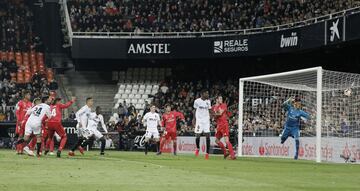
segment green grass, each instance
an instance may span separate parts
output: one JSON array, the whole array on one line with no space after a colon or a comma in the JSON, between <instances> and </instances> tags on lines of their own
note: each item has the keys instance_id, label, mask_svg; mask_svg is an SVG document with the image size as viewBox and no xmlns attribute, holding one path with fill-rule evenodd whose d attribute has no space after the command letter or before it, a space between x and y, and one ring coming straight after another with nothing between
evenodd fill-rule
<instances>
[{"instance_id":1,"label":"green grass","mask_svg":"<svg viewBox=\"0 0 360 191\"><path fill-rule=\"evenodd\" d=\"M167 154L160 156L151 153L147 156L139 152L124 152L108 151L105 156L99 156L97 152L88 152L83 156L77 156L73 158L69 158L63 154L63 158L59 159L53 156L47 156L39 159L32 157L15 155L14 151L6 150L0 150L0 191L41 190L81 190L90 191L115 190L138 191L147 190L151 191L174 190L188 191L235 190L239 191L254 190L292 191L301 190L331 191L346 190L360 190L360 165L342 164L319 164L309 161L296 161L284 159L254 158L240 158L235 161L225 160L218 156L211 156L209 161L189 155L174 156Z\"/></svg>"}]
</instances>

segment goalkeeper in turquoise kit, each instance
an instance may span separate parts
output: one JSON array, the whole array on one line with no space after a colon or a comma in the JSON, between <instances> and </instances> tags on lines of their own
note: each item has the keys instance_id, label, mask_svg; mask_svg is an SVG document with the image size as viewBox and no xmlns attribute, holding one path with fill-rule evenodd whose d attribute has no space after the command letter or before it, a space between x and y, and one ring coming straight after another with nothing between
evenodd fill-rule
<instances>
[{"instance_id":1,"label":"goalkeeper in turquoise kit","mask_svg":"<svg viewBox=\"0 0 360 191\"><path fill-rule=\"evenodd\" d=\"M295 140L296 149L294 159L296 160L298 159L300 128L300 122L303 117L305 120L309 120L311 115L301 109L301 101L300 99L297 95L296 97L292 97L283 103L283 106L287 114L286 120L283 131L281 135L281 144L282 144L286 141L288 137L292 136Z\"/></svg>"}]
</instances>

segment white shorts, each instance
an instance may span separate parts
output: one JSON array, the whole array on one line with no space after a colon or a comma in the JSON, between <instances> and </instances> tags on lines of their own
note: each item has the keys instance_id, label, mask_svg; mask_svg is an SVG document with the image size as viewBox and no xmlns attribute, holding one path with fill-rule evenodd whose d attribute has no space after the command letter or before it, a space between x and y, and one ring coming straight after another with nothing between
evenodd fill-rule
<instances>
[{"instance_id":1,"label":"white shorts","mask_svg":"<svg viewBox=\"0 0 360 191\"><path fill-rule=\"evenodd\" d=\"M206 133L210 133L210 122L200 122L196 121L195 130L193 131L197 134Z\"/></svg>"},{"instance_id":2,"label":"white shorts","mask_svg":"<svg viewBox=\"0 0 360 191\"><path fill-rule=\"evenodd\" d=\"M90 137L94 136L97 140L103 137L102 133L96 129L88 128L80 128L82 133L82 136L86 138L90 138Z\"/></svg>"},{"instance_id":3,"label":"white shorts","mask_svg":"<svg viewBox=\"0 0 360 191\"><path fill-rule=\"evenodd\" d=\"M39 135L41 134L41 123L40 125L38 124L34 124L27 122L25 126L25 131L24 135L27 136L32 135L30 134Z\"/></svg>"},{"instance_id":4,"label":"white shorts","mask_svg":"<svg viewBox=\"0 0 360 191\"><path fill-rule=\"evenodd\" d=\"M145 138L149 139L154 138L155 139L159 139L160 138L159 133L157 130L152 130L154 131L146 131L145 136Z\"/></svg>"}]
</instances>

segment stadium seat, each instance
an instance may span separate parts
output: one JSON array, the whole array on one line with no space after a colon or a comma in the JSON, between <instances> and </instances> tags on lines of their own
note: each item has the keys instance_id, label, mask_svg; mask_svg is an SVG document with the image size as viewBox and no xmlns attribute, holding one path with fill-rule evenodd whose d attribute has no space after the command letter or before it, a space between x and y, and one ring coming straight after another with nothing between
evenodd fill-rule
<instances>
[{"instance_id":1,"label":"stadium seat","mask_svg":"<svg viewBox=\"0 0 360 191\"><path fill-rule=\"evenodd\" d=\"M151 94L151 90L149 89L145 89L147 90L143 93L147 94Z\"/></svg>"},{"instance_id":2,"label":"stadium seat","mask_svg":"<svg viewBox=\"0 0 360 191\"><path fill-rule=\"evenodd\" d=\"M140 95L144 94L145 91L142 89L141 88L138 92L138 94L142 94Z\"/></svg>"},{"instance_id":3,"label":"stadium seat","mask_svg":"<svg viewBox=\"0 0 360 191\"><path fill-rule=\"evenodd\" d=\"M147 85L146 88L146 90L150 89L151 90L152 89L152 85ZM149 81L149 83L150 83L150 82Z\"/></svg>"},{"instance_id":4,"label":"stadium seat","mask_svg":"<svg viewBox=\"0 0 360 191\"><path fill-rule=\"evenodd\" d=\"M137 94L138 92L138 90L136 89L132 89L131 94Z\"/></svg>"},{"instance_id":5,"label":"stadium seat","mask_svg":"<svg viewBox=\"0 0 360 191\"><path fill-rule=\"evenodd\" d=\"M147 99L148 97L148 95L144 94L142 95L142 99Z\"/></svg>"},{"instance_id":6,"label":"stadium seat","mask_svg":"<svg viewBox=\"0 0 360 191\"><path fill-rule=\"evenodd\" d=\"M114 99L118 99L122 96L120 94L116 94L114 98Z\"/></svg>"},{"instance_id":7,"label":"stadium seat","mask_svg":"<svg viewBox=\"0 0 360 191\"><path fill-rule=\"evenodd\" d=\"M126 89L125 92L125 94L130 94L131 92L131 90L130 89Z\"/></svg>"},{"instance_id":8,"label":"stadium seat","mask_svg":"<svg viewBox=\"0 0 360 191\"><path fill-rule=\"evenodd\" d=\"M135 99L141 99L141 94L136 94L135 97Z\"/></svg>"},{"instance_id":9,"label":"stadium seat","mask_svg":"<svg viewBox=\"0 0 360 191\"><path fill-rule=\"evenodd\" d=\"M153 85L153 88L152 89L158 90L159 89L159 85Z\"/></svg>"},{"instance_id":10,"label":"stadium seat","mask_svg":"<svg viewBox=\"0 0 360 191\"><path fill-rule=\"evenodd\" d=\"M120 89L124 90L125 89L125 85L123 84L121 84L119 88Z\"/></svg>"},{"instance_id":11,"label":"stadium seat","mask_svg":"<svg viewBox=\"0 0 360 191\"><path fill-rule=\"evenodd\" d=\"M128 97L129 99L133 99L134 98L134 94L129 94Z\"/></svg>"},{"instance_id":12,"label":"stadium seat","mask_svg":"<svg viewBox=\"0 0 360 191\"><path fill-rule=\"evenodd\" d=\"M153 89L151 92L152 95L154 95L158 93L158 90Z\"/></svg>"},{"instance_id":13,"label":"stadium seat","mask_svg":"<svg viewBox=\"0 0 360 191\"><path fill-rule=\"evenodd\" d=\"M145 88L145 84L144 86L143 84L139 86L140 91L141 90L144 90Z\"/></svg>"},{"instance_id":14,"label":"stadium seat","mask_svg":"<svg viewBox=\"0 0 360 191\"><path fill-rule=\"evenodd\" d=\"M140 85L136 84L132 86L134 87L131 89L135 90L138 90L139 88L139 86Z\"/></svg>"},{"instance_id":15,"label":"stadium seat","mask_svg":"<svg viewBox=\"0 0 360 191\"><path fill-rule=\"evenodd\" d=\"M122 94L126 92L125 91L124 89L119 89L118 94Z\"/></svg>"},{"instance_id":16,"label":"stadium seat","mask_svg":"<svg viewBox=\"0 0 360 191\"><path fill-rule=\"evenodd\" d=\"M144 99L140 99L139 98L138 103L141 104L145 103L145 100Z\"/></svg>"},{"instance_id":17,"label":"stadium seat","mask_svg":"<svg viewBox=\"0 0 360 191\"><path fill-rule=\"evenodd\" d=\"M135 108L138 109L143 109L142 104L139 104L139 103L135 105Z\"/></svg>"},{"instance_id":18,"label":"stadium seat","mask_svg":"<svg viewBox=\"0 0 360 191\"><path fill-rule=\"evenodd\" d=\"M128 94L122 94L121 97L123 99L128 98Z\"/></svg>"},{"instance_id":19,"label":"stadium seat","mask_svg":"<svg viewBox=\"0 0 360 191\"><path fill-rule=\"evenodd\" d=\"M133 99L132 98L131 103L136 104L138 103L138 99Z\"/></svg>"},{"instance_id":20,"label":"stadium seat","mask_svg":"<svg viewBox=\"0 0 360 191\"><path fill-rule=\"evenodd\" d=\"M132 85L130 84L129 83L126 87L126 90L131 90L132 89Z\"/></svg>"}]
</instances>

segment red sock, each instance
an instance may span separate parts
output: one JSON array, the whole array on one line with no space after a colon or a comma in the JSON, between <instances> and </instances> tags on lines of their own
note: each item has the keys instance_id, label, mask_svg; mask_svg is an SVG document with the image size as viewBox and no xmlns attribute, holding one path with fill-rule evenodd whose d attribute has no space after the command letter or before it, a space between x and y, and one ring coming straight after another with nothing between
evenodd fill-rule
<instances>
[{"instance_id":1,"label":"red sock","mask_svg":"<svg viewBox=\"0 0 360 191\"><path fill-rule=\"evenodd\" d=\"M235 155L232 144L228 141L226 143L229 150L230 154L231 157L235 157Z\"/></svg>"},{"instance_id":2,"label":"red sock","mask_svg":"<svg viewBox=\"0 0 360 191\"><path fill-rule=\"evenodd\" d=\"M67 141L67 136L65 136L61 138L60 145L58 149L59 151L63 151L62 150L64 147Z\"/></svg>"},{"instance_id":3,"label":"red sock","mask_svg":"<svg viewBox=\"0 0 360 191\"><path fill-rule=\"evenodd\" d=\"M160 147L160 151L162 151L165 143L167 141L164 139L165 138L161 139Z\"/></svg>"},{"instance_id":4,"label":"red sock","mask_svg":"<svg viewBox=\"0 0 360 191\"><path fill-rule=\"evenodd\" d=\"M225 156L226 154L226 149L224 145L220 140L218 143L218 145L222 150L224 154Z\"/></svg>"},{"instance_id":5,"label":"red sock","mask_svg":"<svg viewBox=\"0 0 360 191\"><path fill-rule=\"evenodd\" d=\"M51 139L49 137L46 141L45 148L45 150L49 151L51 143Z\"/></svg>"},{"instance_id":6,"label":"red sock","mask_svg":"<svg viewBox=\"0 0 360 191\"><path fill-rule=\"evenodd\" d=\"M49 144L50 148L50 152L53 152L54 150L54 139L51 139L50 142L50 146Z\"/></svg>"},{"instance_id":7,"label":"red sock","mask_svg":"<svg viewBox=\"0 0 360 191\"><path fill-rule=\"evenodd\" d=\"M37 139L36 141L36 137L33 137L28 145L29 149L33 151L36 145Z\"/></svg>"},{"instance_id":8,"label":"red sock","mask_svg":"<svg viewBox=\"0 0 360 191\"><path fill-rule=\"evenodd\" d=\"M20 145L22 144L17 144L16 147L16 152L19 153L20 153Z\"/></svg>"}]
</instances>

